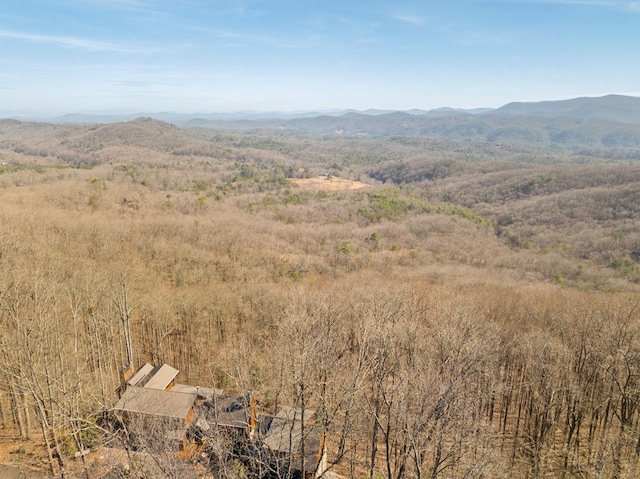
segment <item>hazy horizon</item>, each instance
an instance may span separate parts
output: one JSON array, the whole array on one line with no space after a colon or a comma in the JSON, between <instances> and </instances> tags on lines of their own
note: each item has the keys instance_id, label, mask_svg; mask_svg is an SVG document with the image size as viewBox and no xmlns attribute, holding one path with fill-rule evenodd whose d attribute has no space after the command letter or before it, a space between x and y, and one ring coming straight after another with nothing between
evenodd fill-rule
<instances>
[{"instance_id":1,"label":"hazy horizon","mask_svg":"<svg viewBox=\"0 0 640 479\"><path fill-rule=\"evenodd\" d=\"M431 109L412 108L406 109L389 109L367 108L363 109L347 108L311 109L287 110L256 110L250 109L222 111L203 110L197 111L158 111L126 110L104 110L70 111L47 113L35 113L6 112L0 111L0 118L28 118L56 119L66 116L120 116L124 117L142 115L169 115L183 116L206 115L230 115L230 116L279 114L286 115L297 115L310 113L325 114L329 115L350 112L364 113L373 111L376 112L395 112L399 111L406 112L411 112L412 110L423 111L429 111L443 109L449 109L461 111L485 110L492 110L500 107L456 108L444 106Z\"/></svg>"},{"instance_id":2,"label":"hazy horizon","mask_svg":"<svg viewBox=\"0 0 640 479\"><path fill-rule=\"evenodd\" d=\"M445 105L438 107L426 109L419 108L399 109L388 109L370 108L360 109L350 108L283 110L256 110L250 109L230 111L213 111L209 110L191 111L166 111L117 110L69 111L46 113L38 113L4 112L0 109L0 119L11 118L22 120L34 120L38 121L59 120L68 117L78 116L112 118L123 119L149 116L157 118L181 117L194 118L200 116L205 117L234 118L241 119L276 118L276 114L285 117L294 117L307 114L311 116L320 115L340 115L350 112L365 114L369 113L373 114L391 112L426 112L442 110L449 110L472 113L496 110L511 103L529 103L552 102L566 100L573 100L581 98L601 98L606 96L619 95L640 98L640 93L611 93L600 96L588 96L526 102L509 102L493 107L483 107L463 108L450 107Z\"/></svg>"}]
</instances>

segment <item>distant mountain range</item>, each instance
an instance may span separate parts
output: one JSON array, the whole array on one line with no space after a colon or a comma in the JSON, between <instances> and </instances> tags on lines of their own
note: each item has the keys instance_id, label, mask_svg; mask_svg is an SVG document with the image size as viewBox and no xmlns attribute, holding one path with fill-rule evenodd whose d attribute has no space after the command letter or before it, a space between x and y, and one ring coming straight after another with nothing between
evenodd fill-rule
<instances>
[{"instance_id":1,"label":"distant mountain range","mask_svg":"<svg viewBox=\"0 0 640 479\"><path fill-rule=\"evenodd\" d=\"M400 111L370 109L365 111L343 110L304 112L258 112L183 114L167 112L154 114L102 115L70 114L49 121L60 123L107 123L130 120L144 116L186 127L250 131L260 129L273 129L314 134L389 136L419 136L470 142L519 143L576 150L587 148L640 148L640 97L609 95L595 98L587 97L567 100L530 103L510 103L496 109L477 109L469 110L448 108Z\"/></svg>"},{"instance_id":2,"label":"distant mountain range","mask_svg":"<svg viewBox=\"0 0 640 479\"><path fill-rule=\"evenodd\" d=\"M595 98L579 98L570 100L533 103L511 103L494 110L469 110L442 109L426 111L388 112L384 111L348 112L338 115L312 115L301 118L213 120L202 118L188 120L184 126L240 130L263 129L276 129L321 134L390 136L419 136L470 142L516 143L576 150L587 148L640 148L640 98L616 95Z\"/></svg>"},{"instance_id":3,"label":"distant mountain range","mask_svg":"<svg viewBox=\"0 0 640 479\"><path fill-rule=\"evenodd\" d=\"M192 122L224 121L287 120L305 118L312 118L322 116L332 116L337 117L349 114L357 114L369 116L375 116L386 115L401 112L396 110L367 109L363 111L350 109L346 110L307 111L287 112L270 112L250 111L219 113L183 113L167 112L151 113L95 114L79 113L67 114L58 117L46 119L47 122L58 123L110 123L131 120L142 117L148 117L180 125ZM429 110L416 109L400 111L411 115L435 117L452 116L463 114L479 114L494 111L490 108L464 109L445 108Z\"/></svg>"}]
</instances>

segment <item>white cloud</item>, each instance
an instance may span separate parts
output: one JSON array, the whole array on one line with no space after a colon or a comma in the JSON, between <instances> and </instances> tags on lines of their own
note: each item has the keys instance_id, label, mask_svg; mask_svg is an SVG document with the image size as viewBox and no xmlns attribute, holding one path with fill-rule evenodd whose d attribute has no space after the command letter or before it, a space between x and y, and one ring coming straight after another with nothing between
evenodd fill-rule
<instances>
[{"instance_id":1,"label":"white cloud","mask_svg":"<svg viewBox=\"0 0 640 479\"><path fill-rule=\"evenodd\" d=\"M153 2L150 2L142 0L67 0L62 2L65 3L76 6L78 5L83 6L90 5L94 5L110 7L132 9L136 9L145 8L153 5Z\"/></svg>"},{"instance_id":2,"label":"white cloud","mask_svg":"<svg viewBox=\"0 0 640 479\"><path fill-rule=\"evenodd\" d=\"M640 2L634 1L631 2L622 0L502 0L503 3L540 4L577 5L575 6L590 6L621 9L637 12L640 12Z\"/></svg>"},{"instance_id":3,"label":"white cloud","mask_svg":"<svg viewBox=\"0 0 640 479\"><path fill-rule=\"evenodd\" d=\"M461 34L458 40L458 44L465 46L489 46L502 47L511 44L511 40L506 35L498 33L490 34L492 33L472 32L466 32Z\"/></svg>"},{"instance_id":4,"label":"white cloud","mask_svg":"<svg viewBox=\"0 0 640 479\"><path fill-rule=\"evenodd\" d=\"M97 9L113 11L118 11L129 16L133 14L138 16L147 17L151 16L159 18L167 18L166 6L157 0L55 0L55 3L63 3L70 7L77 9L85 9L93 10ZM175 3L189 5L188 0L173 0Z\"/></svg>"},{"instance_id":5,"label":"white cloud","mask_svg":"<svg viewBox=\"0 0 640 479\"><path fill-rule=\"evenodd\" d=\"M126 53L149 53L157 50L156 49L144 48L136 48L126 45L76 37L45 35L4 30L0 30L0 38L4 38L57 45L69 48L73 48L91 51L96 51Z\"/></svg>"},{"instance_id":6,"label":"white cloud","mask_svg":"<svg viewBox=\"0 0 640 479\"><path fill-rule=\"evenodd\" d=\"M219 38L233 40L237 42L245 42L251 44L269 45L280 48L289 49L300 49L318 47L322 45L320 37L296 38L287 38L270 35L264 35L253 32L249 32L225 30L214 28L204 28L194 27L190 30L207 32ZM233 46L242 47L242 43L234 43Z\"/></svg>"},{"instance_id":7,"label":"white cloud","mask_svg":"<svg viewBox=\"0 0 640 479\"><path fill-rule=\"evenodd\" d=\"M394 14L393 18L400 21L417 25L422 25L426 22L425 21L424 17L419 16L415 15L405 14Z\"/></svg>"}]
</instances>

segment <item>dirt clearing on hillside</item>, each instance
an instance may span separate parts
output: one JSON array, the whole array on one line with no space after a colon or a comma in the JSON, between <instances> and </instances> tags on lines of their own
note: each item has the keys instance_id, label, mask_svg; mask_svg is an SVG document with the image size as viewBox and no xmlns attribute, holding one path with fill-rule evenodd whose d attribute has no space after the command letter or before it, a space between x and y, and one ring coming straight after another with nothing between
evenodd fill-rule
<instances>
[{"instance_id":1,"label":"dirt clearing on hillside","mask_svg":"<svg viewBox=\"0 0 640 479\"><path fill-rule=\"evenodd\" d=\"M370 185L361 182L328 176L321 176L313 178L293 179L289 180L296 185L308 190L317 191L323 190L328 191L332 191L353 190L370 187Z\"/></svg>"}]
</instances>

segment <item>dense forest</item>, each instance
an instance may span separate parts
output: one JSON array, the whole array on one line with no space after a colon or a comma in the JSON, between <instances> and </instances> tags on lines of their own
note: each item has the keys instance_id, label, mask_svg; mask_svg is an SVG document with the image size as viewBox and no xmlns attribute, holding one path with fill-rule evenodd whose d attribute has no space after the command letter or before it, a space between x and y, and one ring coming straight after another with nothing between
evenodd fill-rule
<instances>
[{"instance_id":1,"label":"dense forest","mask_svg":"<svg viewBox=\"0 0 640 479\"><path fill-rule=\"evenodd\" d=\"M330 473L349 478L634 478L640 476L640 177L639 150L619 146L574 150L515 142L460 141L422 136L325 133L259 128L244 131L182 127L146 118L123 123L77 125L0 121L0 442L0 461L30 465L57 477L138 477L132 457L124 465L105 459L100 447L113 445L102 418L115 405L122 368L167 362L180 370L181 381L241 393L251 389L265 412L283 405L314 407L326 436ZM231 464L220 477L249 477L248 472ZM164 477L191 477L178 468ZM75 453L88 448L97 453L89 459Z\"/></svg>"}]
</instances>

